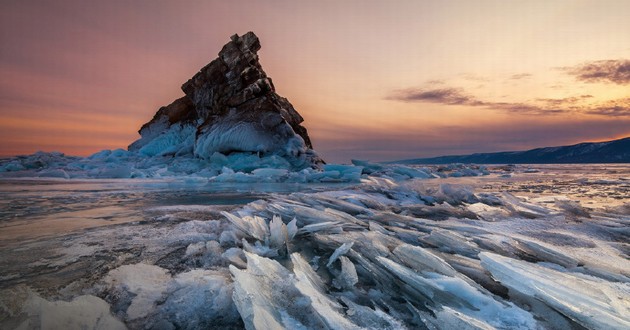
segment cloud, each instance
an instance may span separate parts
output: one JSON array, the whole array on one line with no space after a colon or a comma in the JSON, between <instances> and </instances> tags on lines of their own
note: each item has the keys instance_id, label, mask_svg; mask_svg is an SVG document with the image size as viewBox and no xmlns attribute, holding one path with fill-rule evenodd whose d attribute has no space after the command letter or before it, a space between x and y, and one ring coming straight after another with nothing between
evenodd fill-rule
<instances>
[{"instance_id":1,"label":"cloud","mask_svg":"<svg viewBox=\"0 0 630 330\"><path fill-rule=\"evenodd\" d=\"M554 114L566 111L559 108L546 108L533 104L483 101L465 93L462 89L458 88L424 89L410 88L393 91L386 99L407 102L425 102L449 105L462 105L476 107L481 107L518 113L535 114Z\"/></svg>"},{"instance_id":2,"label":"cloud","mask_svg":"<svg viewBox=\"0 0 630 330\"><path fill-rule=\"evenodd\" d=\"M490 78L474 74L470 73L463 73L465 74L461 74L460 77L466 80L476 82L490 82L491 80Z\"/></svg>"},{"instance_id":3,"label":"cloud","mask_svg":"<svg viewBox=\"0 0 630 330\"><path fill-rule=\"evenodd\" d=\"M522 73L520 74L515 74L509 77L511 78L508 79L517 80L518 80L531 77L532 75L533 74L526 73Z\"/></svg>"},{"instance_id":4,"label":"cloud","mask_svg":"<svg viewBox=\"0 0 630 330\"><path fill-rule=\"evenodd\" d=\"M623 117L630 116L630 98L621 99L610 101L587 110L586 113L590 114L606 116L613 117Z\"/></svg>"},{"instance_id":5,"label":"cloud","mask_svg":"<svg viewBox=\"0 0 630 330\"><path fill-rule=\"evenodd\" d=\"M439 80L436 79L432 80L428 80L426 83L426 84L431 85L441 85L445 83L445 81L443 80Z\"/></svg>"},{"instance_id":6,"label":"cloud","mask_svg":"<svg viewBox=\"0 0 630 330\"><path fill-rule=\"evenodd\" d=\"M451 88L435 89L425 90L421 89L410 88L395 91L386 99L408 102L425 102L438 103L452 105L479 105L477 100L470 96L464 94L462 89Z\"/></svg>"},{"instance_id":7,"label":"cloud","mask_svg":"<svg viewBox=\"0 0 630 330\"><path fill-rule=\"evenodd\" d=\"M583 95L558 99L546 98L540 98L535 100L538 102L542 102L548 107L562 107L571 109L575 109L579 108L578 104L582 102L587 99L593 98L593 96L589 94Z\"/></svg>"},{"instance_id":8,"label":"cloud","mask_svg":"<svg viewBox=\"0 0 630 330\"><path fill-rule=\"evenodd\" d=\"M599 82L605 82L619 84L621 85L630 84L630 60L623 60L604 60L588 62L575 66L561 68L569 74L575 76L577 80L590 83Z\"/></svg>"},{"instance_id":9,"label":"cloud","mask_svg":"<svg viewBox=\"0 0 630 330\"><path fill-rule=\"evenodd\" d=\"M585 103L594 96L587 94L571 97L554 99L550 98L541 98L524 102L498 102L482 100L468 94L462 88L443 88L435 89L410 88L392 91L385 99L404 102L420 102L477 107L528 115L554 115L568 113L570 112L611 117L621 117L630 116L630 98L613 100L597 104L591 104Z\"/></svg>"},{"instance_id":10,"label":"cloud","mask_svg":"<svg viewBox=\"0 0 630 330\"><path fill-rule=\"evenodd\" d=\"M496 102L485 102L486 107L492 109L503 110L514 113L531 114L558 114L563 113L567 111L566 109L545 107L542 107L538 105L522 103Z\"/></svg>"},{"instance_id":11,"label":"cloud","mask_svg":"<svg viewBox=\"0 0 630 330\"><path fill-rule=\"evenodd\" d=\"M610 107L600 107L587 111L587 113L592 114L605 116L616 117L621 117L630 116L630 107L626 106L612 106Z\"/></svg>"}]
</instances>

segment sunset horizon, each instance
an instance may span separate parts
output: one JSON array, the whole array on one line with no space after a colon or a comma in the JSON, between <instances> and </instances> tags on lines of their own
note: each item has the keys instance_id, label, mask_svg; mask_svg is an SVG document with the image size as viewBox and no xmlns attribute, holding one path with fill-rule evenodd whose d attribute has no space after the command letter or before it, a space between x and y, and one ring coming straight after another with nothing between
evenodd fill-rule
<instances>
[{"instance_id":1,"label":"sunset horizon","mask_svg":"<svg viewBox=\"0 0 630 330\"><path fill-rule=\"evenodd\" d=\"M280 2L270 5L242 1L230 6L219 2L181 4L167 3L125 3L89 4L78 1L44 2L3 2L0 39L5 46L0 55L0 139L0 155L4 157L43 151L58 151L69 155L86 156L104 149L125 148L138 138L137 130L161 107L184 95L180 87L188 78L213 59L231 35L254 31L261 40L260 60L280 95L286 97L303 117L315 149L326 161L347 162L352 158L380 161L487 152L510 151L612 140L630 136L630 34L630 24L622 14L630 9L630 4L622 1L554 3L539 1L523 3L449 1L441 3L408 1L392 6L378 2L326 2L317 5Z\"/></svg>"}]
</instances>

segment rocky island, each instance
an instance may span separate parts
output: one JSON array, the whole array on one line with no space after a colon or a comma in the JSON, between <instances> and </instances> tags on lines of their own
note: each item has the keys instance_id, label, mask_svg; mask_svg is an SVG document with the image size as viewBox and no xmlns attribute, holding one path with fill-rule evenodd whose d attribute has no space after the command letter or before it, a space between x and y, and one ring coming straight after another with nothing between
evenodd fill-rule
<instances>
[{"instance_id":1,"label":"rocky island","mask_svg":"<svg viewBox=\"0 0 630 330\"><path fill-rule=\"evenodd\" d=\"M180 156L193 156L208 160L216 153L228 154L235 153L257 153L260 157L279 156L288 161L294 169L319 166L324 163L313 150L312 144L305 127L301 125L303 118L287 99L277 94L272 81L263 70L257 52L261 47L258 37L251 31L242 36L233 35L230 41L220 51L217 58L205 66L182 86L184 96L159 109L152 120L143 125L139 131L141 138L134 142L128 147L128 151L136 151L147 156L169 155Z\"/></svg>"}]
</instances>

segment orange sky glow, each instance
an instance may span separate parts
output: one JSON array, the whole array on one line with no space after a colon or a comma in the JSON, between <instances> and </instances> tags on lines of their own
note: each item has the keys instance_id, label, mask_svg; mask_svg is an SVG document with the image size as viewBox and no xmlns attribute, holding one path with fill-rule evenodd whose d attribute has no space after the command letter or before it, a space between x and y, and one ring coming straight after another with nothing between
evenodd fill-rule
<instances>
[{"instance_id":1,"label":"orange sky glow","mask_svg":"<svg viewBox=\"0 0 630 330\"><path fill-rule=\"evenodd\" d=\"M456 154L512 150L630 137L630 2L622 0L584 1L503 1L497 0L463 1L278 1L66 1L1 1L0 7L0 157L39 151L60 151L72 155L88 155L103 149L124 148L139 137L136 131L162 106L183 95L180 85L213 59L232 34L254 31L261 40L260 63L273 80L278 94L288 98L303 117L316 150L329 162L346 162L353 158L379 161Z\"/></svg>"}]
</instances>

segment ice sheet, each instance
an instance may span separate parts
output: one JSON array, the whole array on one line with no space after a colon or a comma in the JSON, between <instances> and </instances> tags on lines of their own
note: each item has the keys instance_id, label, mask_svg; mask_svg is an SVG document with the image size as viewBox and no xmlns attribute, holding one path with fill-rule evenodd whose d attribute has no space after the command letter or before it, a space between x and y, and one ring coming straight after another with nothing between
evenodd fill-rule
<instances>
[{"instance_id":1,"label":"ice sheet","mask_svg":"<svg viewBox=\"0 0 630 330\"><path fill-rule=\"evenodd\" d=\"M53 310L59 321L43 318L54 325L83 324L92 329L96 319L131 328L190 329L216 327L231 329L291 328L468 329L627 328L630 309L628 227L630 219L621 202L614 204L627 181L610 178L625 175L617 166L613 172L581 173L586 182L559 170L525 173L527 168L510 167L511 178L490 175L453 178L443 173L466 173L466 166L413 168L421 173L439 174L445 178L418 178L415 172L362 161L352 165L330 165L320 173L314 170L293 172L285 168L246 169L248 157L216 154L212 159L222 166L204 172L208 177L198 176L205 161L169 163L167 167L123 150L96 154L93 162L57 155L38 155L40 161L59 165L68 175L100 171L95 164L126 164L122 159L140 160L131 172L155 175L186 175L182 178L103 181L97 184L58 178L53 181L8 180L1 182L3 232L20 227L45 229L56 222L95 223L99 225L73 227L71 232L49 231L43 236L24 230L20 239L3 238L0 262L0 328L14 328L26 321L40 324L45 310ZM34 157L3 163L13 170L22 166L29 173L39 173ZM355 180L360 169L360 182L337 185L332 183L304 184L310 178L338 181L347 174ZM263 188L277 179L286 182L298 178L305 181L290 189ZM585 187L598 187L591 200L609 201L608 205L591 204L579 197L591 190ZM253 180L245 184L218 182L221 175L227 180ZM76 317L58 311L66 307L79 311ZM33 304L27 290L36 291L39 303ZM470 168L481 173L497 169Z\"/></svg>"}]
</instances>

